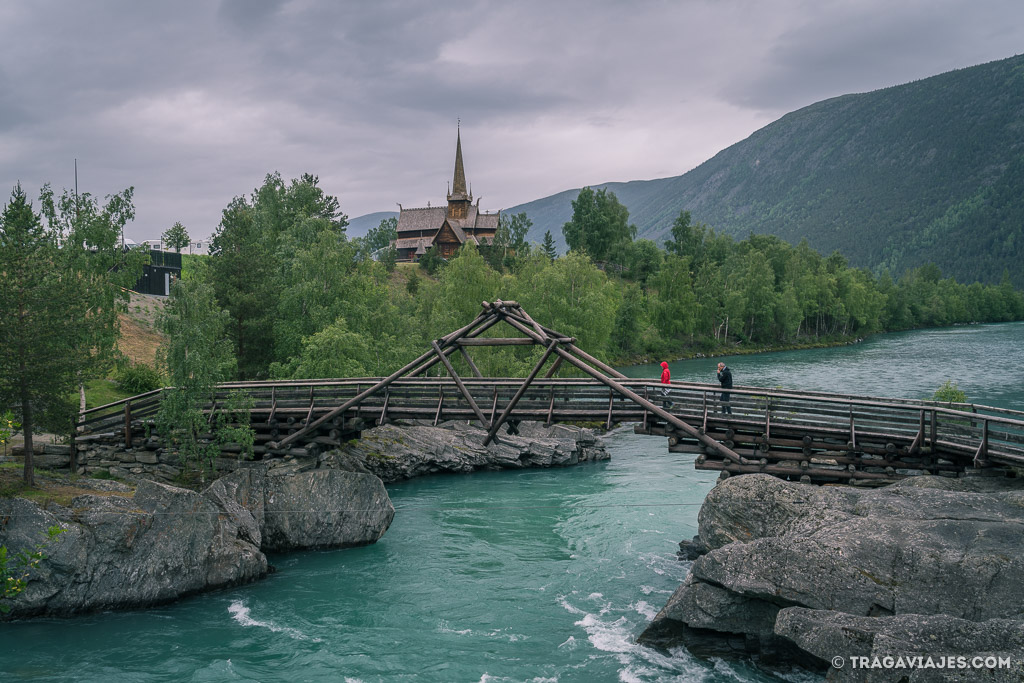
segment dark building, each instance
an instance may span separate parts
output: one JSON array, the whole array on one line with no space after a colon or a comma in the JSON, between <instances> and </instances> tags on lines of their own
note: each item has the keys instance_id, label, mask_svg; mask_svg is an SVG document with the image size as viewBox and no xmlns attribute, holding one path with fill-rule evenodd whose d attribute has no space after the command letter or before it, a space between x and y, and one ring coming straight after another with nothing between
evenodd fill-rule
<instances>
[{"instance_id":1,"label":"dark building","mask_svg":"<svg viewBox=\"0 0 1024 683\"><path fill-rule=\"evenodd\" d=\"M150 263L143 267L143 272L133 289L138 293L165 296L169 295L172 282L181 277L181 254L154 250L150 250Z\"/></svg>"},{"instance_id":2,"label":"dark building","mask_svg":"<svg viewBox=\"0 0 1024 683\"><path fill-rule=\"evenodd\" d=\"M397 226L397 239L395 244L400 261L417 261L431 246L436 246L441 256L448 258L455 255L468 239L477 244L486 244L492 241L499 225L500 211L493 214L480 212L478 199L474 205L472 194L467 189L461 149L461 135L459 131L457 138L455 168L451 191L447 196L447 206L406 209L401 208Z\"/></svg>"}]
</instances>

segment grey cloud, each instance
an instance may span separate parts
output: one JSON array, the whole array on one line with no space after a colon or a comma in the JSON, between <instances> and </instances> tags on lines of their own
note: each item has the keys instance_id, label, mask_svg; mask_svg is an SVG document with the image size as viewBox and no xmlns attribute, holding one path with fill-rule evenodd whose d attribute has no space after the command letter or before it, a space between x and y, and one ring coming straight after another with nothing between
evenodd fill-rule
<instances>
[{"instance_id":1,"label":"grey cloud","mask_svg":"<svg viewBox=\"0 0 1024 683\"><path fill-rule=\"evenodd\" d=\"M71 185L75 157L89 189L100 195L136 185L137 239L154 236L178 219L200 232L213 228L231 197L248 193L275 169L288 179L306 171L318 174L351 216L440 197L450 176L456 116L462 118L468 170L474 178L530 177L531 187L570 187L624 179L617 157L640 169L691 168L705 158L682 158L685 143L629 147L639 138L684 140L688 131L713 132L721 149L791 109L834 95L892 85L968 64L1009 56L1024 42L1024 8L1004 0L983 3L861 0L824 3L801 0L700 2L496 2L478 0L455 4L385 0L366 2L226 0L217 4L196 0L164 4L125 0L100 4L64 2L57 13L33 2L0 11L0 190L5 192L19 177L29 187ZM533 200L509 181L486 187L475 186L494 206Z\"/></svg>"},{"instance_id":2,"label":"grey cloud","mask_svg":"<svg viewBox=\"0 0 1024 683\"><path fill-rule=\"evenodd\" d=\"M1013 40L1019 40L1019 34L1006 35L1002 23L1007 15L1024 17L1024 11L1016 1L995 0L989 3L955 0L941 4L914 0L904 3L878 2L852 3L826 13L817 13L817 9L802 13L791 29L782 33L762 62L751 64L747 74L732 81L720 90L724 98L742 107L785 112L837 95L873 90L923 78L954 69L1011 56L1015 52Z\"/></svg>"}]
</instances>

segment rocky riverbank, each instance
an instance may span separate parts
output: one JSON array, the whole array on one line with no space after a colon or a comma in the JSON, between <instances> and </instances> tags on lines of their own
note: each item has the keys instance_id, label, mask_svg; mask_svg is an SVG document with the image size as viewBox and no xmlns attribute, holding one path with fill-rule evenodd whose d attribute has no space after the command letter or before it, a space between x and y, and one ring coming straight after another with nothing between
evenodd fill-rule
<instances>
[{"instance_id":1,"label":"rocky riverbank","mask_svg":"<svg viewBox=\"0 0 1024 683\"><path fill-rule=\"evenodd\" d=\"M461 421L445 423L439 427L432 427L429 422L398 425L389 424L364 432L361 439L351 442L321 458L324 466L374 474L387 483L438 473L468 473L473 471L543 467L565 467L589 461L608 460L609 455L592 430L569 425L554 425L546 428L540 423L525 422L518 425L518 435L509 435L502 429L497 440L485 447L481 445L486 432L473 424Z\"/></svg>"},{"instance_id":2,"label":"rocky riverbank","mask_svg":"<svg viewBox=\"0 0 1024 683\"><path fill-rule=\"evenodd\" d=\"M940 680L1024 680L1024 494L1024 482L1018 479L914 477L888 487L869 490L837 486L821 487L784 481L764 474L723 479L709 494L699 513L699 536L681 544L684 553L696 558L686 579L640 637L640 642L659 647L685 646L696 654L708 656L753 655L769 667L793 663L828 673L828 681L936 680L936 669L856 668L853 663L884 662L886 657L960 657L1009 657L1011 666L992 670L946 671ZM842 669L832 665L833 658L842 658Z\"/></svg>"},{"instance_id":3,"label":"rocky riverbank","mask_svg":"<svg viewBox=\"0 0 1024 683\"><path fill-rule=\"evenodd\" d=\"M119 468L129 483L80 477L72 482L78 493L65 504L39 504L23 497L0 498L0 544L9 550L8 570L14 572L17 551L34 549L52 526L65 530L45 548L46 559L30 572L25 591L7 603L12 609L0 619L71 615L90 611L144 607L172 601L188 595L258 580L270 570L265 553L314 548L341 548L375 543L389 527L395 512L383 484L426 474L509 468L563 466L609 457L590 430L560 426L520 425L519 436L504 435L486 448L480 446L485 432L461 422L434 427L427 425L389 425L365 432L362 438L316 458L287 457L248 463L222 457L217 463L230 471L200 492L145 478L144 473ZM125 461L114 452L105 455L113 464Z\"/></svg>"}]
</instances>

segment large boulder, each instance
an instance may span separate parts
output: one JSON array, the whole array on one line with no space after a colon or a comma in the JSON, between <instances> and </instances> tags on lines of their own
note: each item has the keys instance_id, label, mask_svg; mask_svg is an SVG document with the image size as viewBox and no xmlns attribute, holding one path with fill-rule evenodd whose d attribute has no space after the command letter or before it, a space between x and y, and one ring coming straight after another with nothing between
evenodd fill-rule
<instances>
[{"instance_id":1,"label":"large boulder","mask_svg":"<svg viewBox=\"0 0 1024 683\"><path fill-rule=\"evenodd\" d=\"M794 642L792 629L779 630L781 614L796 607L875 619L895 615L942 615L972 622L1020 618L1024 596L1024 486L1017 480L916 477L885 488L822 487L793 483L765 475L747 475L723 480L709 494L699 514L698 544L709 550L693 562L689 576L641 639L659 645L670 645L664 634L677 632L681 644L694 634L720 633L732 642L740 634L751 651L775 655ZM805 651L816 658L821 649Z\"/></svg>"},{"instance_id":2,"label":"large boulder","mask_svg":"<svg viewBox=\"0 0 1024 683\"><path fill-rule=\"evenodd\" d=\"M46 558L32 574L25 591L14 601L11 616L65 615L77 612L151 605L170 601L192 593L252 581L267 573L267 559L252 538L252 514L243 508L226 509L215 500L200 493L153 482L140 482L133 496L92 493L75 497L68 508L52 505L44 509L25 499L0 500L0 516L8 519L0 534L0 543L11 549L32 548L44 537L46 528L61 525L65 531L45 548Z\"/></svg>"},{"instance_id":3,"label":"large boulder","mask_svg":"<svg viewBox=\"0 0 1024 683\"><path fill-rule=\"evenodd\" d=\"M68 508L54 504L45 508L21 498L0 499L0 545L6 546L12 556L21 549L33 550L45 537L47 528L60 525L65 531L45 548L46 559L31 571L26 590L11 602L12 611L3 618L55 615L160 604L194 593L254 581L269 571L265 551L361 545L378 541L392 520L394 509L380 480L376 476L318 469L289 476L269 476L264 466L245 466L215 481L203 493L143 480L134 491L120 483L80 481L99 490L75 497Z\"/></svg>"},{"instance_id":4,"label":"large boulder","mask_svg":"<svg viewBox=\"0 0 1024 683\"><path fill-rule=\"evenodd\" d=\"M390 525L395 512L381 479L371 474L357 473L331 469L318 469L289 476L276 476L268 477L264 508L263 549L267 551L284 551L309 548L346 547L370 544L378 541Z\"/></svg>"}]
</instances>

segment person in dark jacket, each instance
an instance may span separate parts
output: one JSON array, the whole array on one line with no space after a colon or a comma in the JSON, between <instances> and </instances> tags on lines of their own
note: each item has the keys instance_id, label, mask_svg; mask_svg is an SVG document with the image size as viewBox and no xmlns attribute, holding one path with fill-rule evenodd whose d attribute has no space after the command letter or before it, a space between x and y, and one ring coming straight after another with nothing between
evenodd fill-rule
<instances>
[{"instance_id":1,"label":"person in dark jacket","mask_svg":"<svg viewBox=\"0 0 1024 683\"><path fill-rule=\"evenodd\" d=\"M733 388L733 379L731 370L722 362L719 362L717 368L717 377L723 390L727 390ZM732 394L728 391L723 391L720 396L722 404L722 412L725 414L732 414L730 402Z\"/></svg>"}]
</instances>

